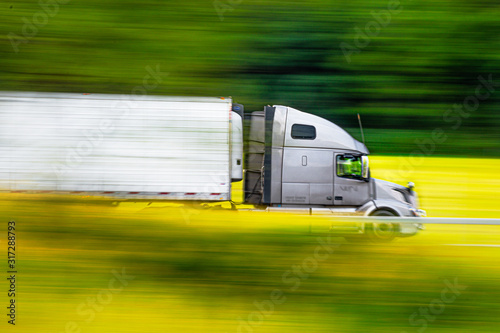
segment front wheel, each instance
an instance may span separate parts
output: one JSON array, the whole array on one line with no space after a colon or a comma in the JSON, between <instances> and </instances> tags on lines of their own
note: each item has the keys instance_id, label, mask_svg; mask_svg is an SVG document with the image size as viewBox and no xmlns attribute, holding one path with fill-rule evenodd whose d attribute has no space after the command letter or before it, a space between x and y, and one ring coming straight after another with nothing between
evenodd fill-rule
<instances>
[{"instance_id":1,"label":"front wheel","mask_svg":"<svg viewBox=\"0 0 500 333\"><path fill-rule=\"evenodd\" d=\"M367 223L365 227L365 232L371 241L376 242L389 242L393 240L399 233L399 225L396 223L389 223L385 221L381 222ZM375 216L394 217L399 215L391 211L387 210L378 210L369 215L371 216Z\"/></svg>"}]
</instances>

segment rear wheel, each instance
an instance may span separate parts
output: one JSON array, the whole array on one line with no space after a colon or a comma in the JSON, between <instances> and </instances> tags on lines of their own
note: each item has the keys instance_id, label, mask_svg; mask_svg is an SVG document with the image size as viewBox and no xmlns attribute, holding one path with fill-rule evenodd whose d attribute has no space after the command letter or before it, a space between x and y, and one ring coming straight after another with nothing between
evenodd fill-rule
<instances>
[{"instance_id":1,"label":"rear wheel","mask_svg":"<svg viewBox=\"0 0 500 333\"><path fill-rule=\"evenodd\" d=\"M389 242L393 240L399 233L399 225L396 223L389 223L385 221L378 222L370 223L366 224L365 229L366 234L371 241L378 242ZM399 215L391 211L387 210L378 210L369 215L371 216L375 216L394 217Z\"/></svg>"}]
</instances>

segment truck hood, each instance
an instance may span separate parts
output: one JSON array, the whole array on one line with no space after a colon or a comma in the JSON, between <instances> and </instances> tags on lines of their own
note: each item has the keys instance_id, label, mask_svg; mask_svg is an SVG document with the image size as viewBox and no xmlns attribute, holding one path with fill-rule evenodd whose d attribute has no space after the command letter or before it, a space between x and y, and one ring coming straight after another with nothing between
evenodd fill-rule
<instances>
[{"instance_id":1,"label":"truck hood","mask_svg":"<svg viewBox=\"0 0 500 333\"><path fill-rule=\"evenodd\" d=\"M418 198L416 192L408 188L398 184L386 181L373 178L375 185L375 199L380 199L395 200L409 204L415 208L418 208Z\"/></svg>"}]
</instances>

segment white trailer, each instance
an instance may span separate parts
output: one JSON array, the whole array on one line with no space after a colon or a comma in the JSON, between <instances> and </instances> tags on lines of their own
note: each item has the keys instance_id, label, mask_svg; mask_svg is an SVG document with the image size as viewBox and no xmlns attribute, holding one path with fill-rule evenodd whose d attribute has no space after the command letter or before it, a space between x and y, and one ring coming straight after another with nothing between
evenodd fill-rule
<instances>
[{"instance_id":1,"label":"white trailer","mask_svg":"<svg viewBox=\"0 0 500 333\"><path fill-rule=\"evenodd\" d=\"M242 124L240 115L232 111L232 102L230 98L175 97L147 96L136 97L116 95L0 92L0 191L40 193L56 192L61 193L85 193L131 199L223 201L231 200L231 181L242 180Z\"/></svg>"}]
</instances>

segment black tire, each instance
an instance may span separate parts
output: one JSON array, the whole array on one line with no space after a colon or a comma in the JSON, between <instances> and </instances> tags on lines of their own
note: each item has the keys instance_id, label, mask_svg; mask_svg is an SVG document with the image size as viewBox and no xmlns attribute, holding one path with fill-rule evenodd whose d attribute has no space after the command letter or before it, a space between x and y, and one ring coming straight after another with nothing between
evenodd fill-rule
<instances>
[{"instance_id":1,"label":"black tire","mask_svg":"<svg viewBox=\"0 0 500 333\"><path fill-rule=\"evenodd\" d=\"M365 232L368 237L371 241L379 243L382 242L391 242L395 237L399 235L399 225L396 223L389 223L385 222L370 223L366 224L365 228ZM382 209L374 212L369 216L376 216L395 217L399 215L391 211Z\"/></svg>"}]
</instances>

